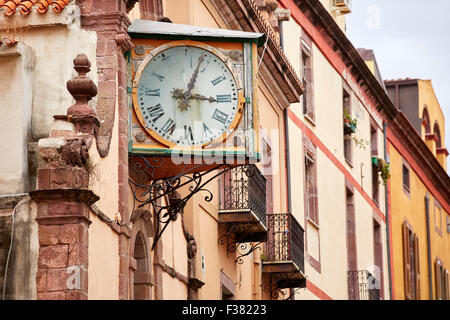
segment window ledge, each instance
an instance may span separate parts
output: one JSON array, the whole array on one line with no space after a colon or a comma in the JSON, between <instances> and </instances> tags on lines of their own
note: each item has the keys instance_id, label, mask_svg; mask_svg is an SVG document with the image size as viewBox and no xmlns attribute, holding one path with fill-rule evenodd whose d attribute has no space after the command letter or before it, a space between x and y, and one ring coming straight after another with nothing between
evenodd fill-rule
<instances>
[{"instance_id":1,"label":"window ledge","mask_svg":"<svg viewBox=\"0 0 450 320\"><path fill-rule=\"evenodd\" d=\"M352 169L353 167L353 166L351 162L349 162L351 161L346 158L345 159L345 161Z\"/></svg>"},{"instance_id":2,"label":"window ledge","mask_svg":"<svg viewBox=\"0 0 450 320\"><path fill-rule=\"evenodd\" d=\"M318 230L320 229L319 225L312 220L313 219L307 218L307 221L311 224Z\"/></svg>"},{"instance_id":3,"label":"window ledge","mask_svg":"<svg viewBox=\"0 0 450 320\"><path fill-rule=\"evenodd\" d=\"M403 186L403 190L406 195L410 198L411 198L411 193L409 188L404 185Z\"/></svg>"},{"instance_id":4,"label":"window ledge","mask_svg":"<svg viewBox=\"0 0 450 320\"><path fill-rule=\"evenodd\" d=\"M308 114L303 114L304 118L312 125L313 125L315 128L316 124L315 120L311 118Z\"/></svg>"}]
</instances>

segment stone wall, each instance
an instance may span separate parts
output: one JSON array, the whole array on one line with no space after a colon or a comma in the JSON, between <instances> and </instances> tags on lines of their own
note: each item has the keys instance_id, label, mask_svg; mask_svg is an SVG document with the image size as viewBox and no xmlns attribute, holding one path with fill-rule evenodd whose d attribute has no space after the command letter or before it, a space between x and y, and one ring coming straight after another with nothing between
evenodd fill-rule
<instances>
[{"instance_id":1,"label":"stone wall","mask_svg":"<svg viewBox=\"0 0 450 320\"><path fill-rule=\"evenodd\" d=\"M11 229L12 223L12 219L10 214L4 213L0 215L0 293L3 292L3 285L5 273L5 269L8 252L10 245Z\"/></svg>"},{"instance_id":2,"label":"stone wall","mask_svg":"<svg viewBox=\"0 0 450 320\"><path fill-rule=\"evenodd\" d=\"M0 292L3 293L6 264L9 250L11 246L11 251L8 266L6 281L6 300L36 299L36 277L38 250L37 224L35 220L36 214L36 207L30 200L29 196L23 195L18 195L14 196L0 197ZM14 235L12 245L11 244L11 233L14 229ZM11 217L14 212L14 221Z\"/></svg>"}]
</instances>

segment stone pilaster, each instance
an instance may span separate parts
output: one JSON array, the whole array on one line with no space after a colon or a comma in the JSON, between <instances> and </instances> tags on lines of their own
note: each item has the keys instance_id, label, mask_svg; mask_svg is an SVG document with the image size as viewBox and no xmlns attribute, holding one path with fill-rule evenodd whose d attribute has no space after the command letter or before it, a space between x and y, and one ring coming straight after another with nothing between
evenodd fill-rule
<instances>
[{"instance_id":1,"label":"stone pilaster","mask_svg":"<svg viewBox=\"0 0 450 320\"><path fill-rule=\"evenodd\" d=\"M128 197L128 123L127 84L127 66L124 53L132 48L132 43L127 31L130 21L127 14L138 1L132 0L77 0L81 13L81 25L83 29L95 31L97 35L97 55L96 59L98 74L98 100L96 112L101 124L97 136L97 149L102 157L106 157L109 153L115 117L116 106L118 110L118 176L118 187L117 191L119 196L118 209L123 224L127 224L129 220ZM121 268L119 276L119 293L120 299L129 299L128 290L129 276L129 268ZM128 259L129 238L124 233L119 238L119 246L121 265Z\"/></svg>"},{"instance_id":2,"label":"stone pilaster","mask_svg":"<svg viewBox=\"0 0 450 320\"><path fill-rule=\"evenodd\" d=\"M93 81L86 77L90 69L90 63L85 55L78 55L74 60L74 68L80 75L68 81L67 88L77 102L68 108L67 115L54 116L55 121L49 138L40 140L38 146L38 167L37 190L30 193L31 198L37 203L37 216L39 239L38 271L36 276L37 294L37 299L79 300L88 298L88 257L90 213L90 205L99 199L89 188L89 173L87 167L89 149L92 144L98 129L98 120L88 102L98 91Z\"/></svg>"}]
</instances>

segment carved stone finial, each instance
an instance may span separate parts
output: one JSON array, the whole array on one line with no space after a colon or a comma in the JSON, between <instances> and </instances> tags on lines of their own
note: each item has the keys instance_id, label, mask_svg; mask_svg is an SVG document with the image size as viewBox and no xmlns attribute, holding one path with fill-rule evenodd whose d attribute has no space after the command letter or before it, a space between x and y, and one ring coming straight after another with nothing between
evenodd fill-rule
<instances>
[{"instance_id":1,"label":"carved stone finial","mask_svg":"<svg viewBox=\"0 0 450 320\"><path fill-rule=\"evenodd\" d=\"M67 114L71 116L94 116L95 118L95 113L92 109L87 102L97 95L97 87L93 81L86 76L86 75L90 70L91 65L88 58L85 54L79 54L73 61L74 65L74 69L78 72L78 76L72 79L67 82L67 88L76 101L76 103L68 109Z\"/></svg>"},{"instance_id":2,"label":"carved stone finial","mask_svg":"<svg viewBox=\"0 0 450 320\"><path fill-rule=\"evenodd\" d=\"M91 65L88 58L85 54L79 54L73 61L75 70L77 71L78 75L67 82L67 89L77 102L74 105L68 108L67 113L69 117L70 121L74 123L78 132L86 133L94 135L96 134L99 123L94 111L87 102L97 95L97 85L89 78L86 75L90 70Z\"/></svg>"}]
</instances>

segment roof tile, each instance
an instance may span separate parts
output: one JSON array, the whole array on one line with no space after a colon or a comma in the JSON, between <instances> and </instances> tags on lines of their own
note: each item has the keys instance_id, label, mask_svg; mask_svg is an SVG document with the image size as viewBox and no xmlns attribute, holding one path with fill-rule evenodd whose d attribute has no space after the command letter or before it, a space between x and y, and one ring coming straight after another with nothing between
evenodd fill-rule
<instances>
[{"instance_id":1,"label":"roof tile","mask_svg":"<svg viewBox=\"0 0 450 320\"><path fill-rule=\"evenodd\" d=\"M53 11L57 13L61 12L65 7L69 4L70 0L0 0L0 9L3 9L3 15L10 16L15 15L17 8L22 15L27 15L35 8L38 13L42 14L46 13L51 5L53 6Z\"/></svg>"}]
</instances>

